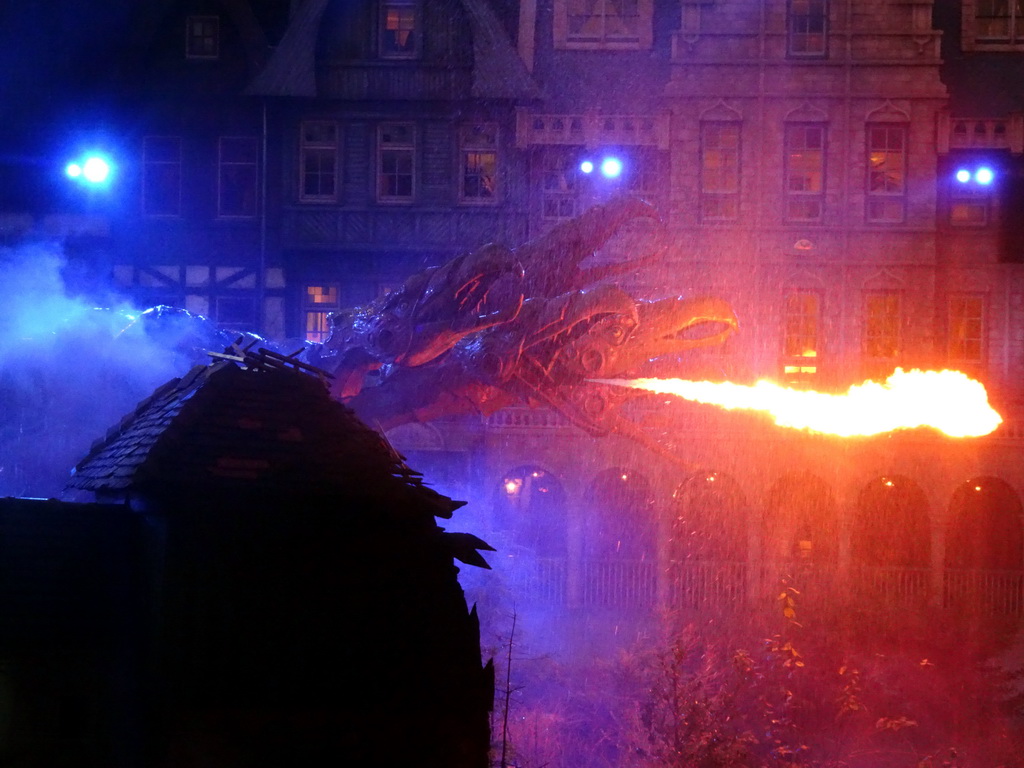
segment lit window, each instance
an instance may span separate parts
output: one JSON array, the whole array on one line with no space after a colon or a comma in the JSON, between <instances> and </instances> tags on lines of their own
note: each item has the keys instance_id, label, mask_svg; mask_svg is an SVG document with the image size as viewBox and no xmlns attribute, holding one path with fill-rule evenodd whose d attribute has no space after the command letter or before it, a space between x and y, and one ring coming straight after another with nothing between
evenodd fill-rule
<instances>
[{"instance_id":1,"label":"lit window","mask_svg":"<svg viewBox=\"0 0 1024 768\"><path fill-rule=\"evenodd\" d=\"M577 155L575 151L570 151L560 148L548 148L542 155L542 201L544 218L553 220L573 218L578 214L577 206L578 196Z\"/></svg>"},{"instance_id":2,"label":"lit window","mask_svg":"<svg viewBox=\"0 0 1024 768\"><path fill-rule=\"evenodd\" d=\"M218 168L218 215L224 217L255 217L257 210L257 162L258 158L257 141L252 137L221 137L219 143Z\"/></svg>"},{"instance_id":3,"label":"lit window","mask_svg":"<svg viewBox=\"0 0 1024 768\"><path fill-rule=\"evenodd\" d=\"M784 305L783 330L783 372L787 383L794 384L806 382L817 374L817 360L819 352L819 330L820 300L818 294L810 292L797 292L786 297Z\"/></svg>"},{"instance_id":4,"label":"lit window","mask_svg":"<svg viewBox=\"0 0 1024 768\"><path fill-rule=\"evenodd\" d=\"M724 122L708 122L701 125L701 174L700 178L701 216L703 220L736 220L739 212L740 169L740 127L738 123Z\"/></svg>"},{"instance_id":5,"label":"lit window","mask_svg":"<svg viewBox=\"0 0 1024 768\"><path fill-rule=\"evenodd\" d=\"M413 124L382 124L378 131L377 199L381 202L412 202L414 193L415 173L415 132Z\"/></svg>"},{"instance_id":6,"label":"lit window","mask_svg":"<svg viewBox=\"0 0 1024 768\"><path fill-rule=\"evenodd\" d=\"M308 341L319 343L323 343L330 334L329 315L340 308L339 297L339 289L337 285L307 285L304 300L304 338Z\"/></svg>"},{"instance_id":7,"label":"lit window","mask_svg":"<svg viewBox=\"0 0 1024 768\"><path fill-rule=\"evenodd\" d=\"M1021 22L1023 17L1021 0L975 0L975 27L977 41L983 43L1003 43L1012 44L1020 41L1022 35Z\"/></svg>"},{"instance_id":8,"label":"lit window","mask_svg":"<svg viewBox=\"0 0 1024 768\"><path fill-rule=\"evenodd\" d=\"M785 134L786 148L785 163L786 220L794 221L821 221L823 214L824 196L825 140L825 127L820 125L791 124L786 126Z\"/></svg>"},{"instance_id":9,"label":"lit window","mask_svg":"<svg viewBox=\"0 0 1024 768\"><path fill-rule=\"evenodd\" d=\"M309 202L334 202L337 193L338 129L336 123L323 121L310 121L302 123L300 131L300 177L299 200Z\"/></svg>"},{"instance_id":10,"label":"lit window","mask_svg":"<svg viewBox=\"0 0 1024 768\"><path fill-rule=\"evenodd\" d=\"M808 57L823 57L827 51L828 4L826 0L789 0L787 29L788 35L788 52L791 56Z\"/></svg>"},{"instance_id":11,"label":"lit window","mask_svg":"<svg viewBox=\"0 0 1024 768\"><path fill-rule=\"evenodd\" d=\"M181 212L181 137L167 137L149 136L143 140L143 162L142 205L144 214L154 216L178 216Z\"/></svg>"},{"instance_id":12,"label":"lit window","mask_svg":"<svg viewBox=\"0 0 1024 768\"><path fill-rule=\"evenodd\" d=\"M188 16L186 22L185 56L190 59L215 59L219 57L219 18L215 16Z\"/></svg>"},{"instance_id":13,"label":"lit window","mask_svg":"<svg viewBox=\"0 0 1024 768\"><path fill-rule=\"evenodd\" d=\"M906 127L901 124L872 124L867 126L867 221L878 223L892 223L903 222L905 215L906 173Z\"/></svg>"},{"instance_id":14,"label":"lit window","mask_svg":"<svg viewBox=\"0 0 1024 768\"><path fill-rule=\"evenodd\" d=\"M949 297L948 305L948 332L947 345L948 363L970 373L977 370L984 360L985 325L984 320L984 301L981 296L960 294Z\"/></svg>"},{"instance_id":15,"label":"lit window","mask_svg":"<svg viewBox=\"0 0 1024 768\"><path fill-rule=\"evenodd\" d=\"M581 49L610 48L633 49L651 47L653 33L652 22L653 0L558 0L556 4L555 27L555 47Z\"/></svg>"},{"instance_id":16,"label":"lit window","mask_svg":"<svg viewBox=\"0 0 1024 768\"><path fill-rule=\"evenodd\" d=\"M866 293L864 301L864 321L862 338L865 370L867 378L880 379L888 377L896 367L901 353L901 311L899 294L893 291Z\"/></svg>"},{"instance_id":17,"label":"lit window","mask_svg":"<svg viewBox=\"0 0 1024 768\"><path fill-rule=\"evenodd\" d=\"M495 202L497 198L497 125L493 124L480 124L464 125L460 127L461 176L460 197L464 202L485 203Z\"/></svg>"},{"instance_id":18,"label":"lit window","mask_svg":"<svg viewBox=\"0 0 1024 768\"><path fill-rule=\"evenodd\" d=\"M419 9L416 0L384 0L380 6L380 54L381 58L404 59L416 58L419 53Z\"/></svg>"}]
</instances>

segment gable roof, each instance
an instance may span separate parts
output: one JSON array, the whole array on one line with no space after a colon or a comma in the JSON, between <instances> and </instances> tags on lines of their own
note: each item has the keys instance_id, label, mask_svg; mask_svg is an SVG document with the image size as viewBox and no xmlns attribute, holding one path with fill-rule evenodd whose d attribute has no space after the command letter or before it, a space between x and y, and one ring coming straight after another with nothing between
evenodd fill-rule
<instances>
[{"instance_id":1,"label":"gable roof","mask_svg":"<svg viewBox=\"0 0 1024 768\"><path fill-rule=\"evenodd\" d=\"M473 40L474 56L472 97L505 99L537 98L540 91L487 0L461 0L468 14ZM259 72L246 89L247 95L266 96L316 97L317 93L315 53L319 26L329 0L306 0L295 13L280 43L275 49L265 67Z\"/></svg>"},{"instance_id":2,"label":"gable roof","mask_svg":"<svg viewBox=\"0 0 1024 768\"><path fill-rule=\"evenodd\" d=\"M317 377L293 368L242 366L228 359L198 367L162 386L102 438L75 468L68 487L111 495L189 490L243 488L300 494L343 492L348 498L385 497L398 503L414 502L443 518L465 503L447 498L423 484L419 474L410 469L382 436L364 424L351 409L332 399L325 384Z\"/></svg>"}]
</instances>

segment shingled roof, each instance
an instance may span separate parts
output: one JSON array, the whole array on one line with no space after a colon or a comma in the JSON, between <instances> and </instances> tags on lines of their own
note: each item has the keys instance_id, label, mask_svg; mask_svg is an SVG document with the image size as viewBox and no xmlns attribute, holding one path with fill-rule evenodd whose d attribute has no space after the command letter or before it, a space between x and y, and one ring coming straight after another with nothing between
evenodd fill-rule
<instances>
[{"instance_id":1,"label":"shingled roof","mask_svg":"<svg viewBox=\"0 0 1024 768\"><path fill-rule=\"evenodd\" d=\"M364 424L351 409L332 399L322 379L293 367L267 367L242 364L232 360L220 360L209 365L194 367L188 374L164 384L91 447L89 454L74 468L69 487L94 492L108 497L156 490L249 487L263 490L307 493L343 491L349 497L382 496L426 505L435 516L446 517L465 503L442 495L423 484L420 474L410 469L382 436Z\"/></svg>"},{"instance_id":2,"label":"shingled roof","mask_svg":"<svg viewBox=\"0 0 1024 768\"><path fill-rule=\"evenodd\" d=\"M521 98L531 99L539 97L539 90L496 15L486 0L461 0L467 12L472 32L474 53L472 96L479 98L514 99ZM286 32L264 68L250 83L246 90L246 94L262 96L317 97L315 56L317 35L328 0L306 0L295 13Z\"/></svg>"}]
</instances>

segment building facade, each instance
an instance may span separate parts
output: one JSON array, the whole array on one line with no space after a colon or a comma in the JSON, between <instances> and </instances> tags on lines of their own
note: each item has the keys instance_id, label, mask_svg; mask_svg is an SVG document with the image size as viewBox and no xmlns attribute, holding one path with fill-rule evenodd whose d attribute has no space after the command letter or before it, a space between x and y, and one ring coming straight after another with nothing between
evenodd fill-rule
<instances>
[{"instance_id":1,"label":"building facade","mask_svg":"<svg viewBox=\"0 0 1024 768\"><path fill-rule=\"evenodd\" d=\"M207 315L225 327L257 327L269 337L324 341L329 312L371 301L416 271L493 241L515 246L609 198L630 193L655 203L666 221L671 245L660 263L619 281L635 297L717 294L735 307L742 329L720 347L693 353L668 375L749 383L761 378L832 392L901 368L957 368L983 381L1005 422L988 437L957 441L924 430L850 440L783 430L758 417L679 403L634 414L675 459L650 454L617 436L595 441L548 410L522 408L399 428L390 437L446 494L479 502L482 535L500 548L495 572L562 612L566 642L603 644L629 615L763 598L781 573L807 562L904 605L956 608L968 595L993 616L1024 615L1024 472L1020 470L1024 315L1022 188L1024 173L1024 40L1016 7L987 0L713 0L606 2L480 0L251 3L194 0L138 25L119 101L129 162L102 253L115 283L142 306L167 302ZM651 233L636 225L600 255L611 259L645 252ZM583 638L572 621L612 611L606 627ZM622 162L620 174L599 173L607 157Z\"/></svg>"}]
</instances>

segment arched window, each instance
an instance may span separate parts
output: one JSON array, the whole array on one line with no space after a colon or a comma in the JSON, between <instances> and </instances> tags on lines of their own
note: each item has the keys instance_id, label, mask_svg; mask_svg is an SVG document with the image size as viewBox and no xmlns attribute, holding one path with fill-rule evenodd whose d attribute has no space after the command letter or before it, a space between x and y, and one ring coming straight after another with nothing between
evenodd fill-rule
<instances>
[{"instance_id":1,"label":"arched window","mask_svg":"<svg viewBox=\"0 0 1024 768\"><path fill-rule=\"evenodd\" d=\"M900 476L883 476L876 479L863 488L858 499L851 539L851 553L855 562L864 566L909 568L926 568L930 566L931 539L927 513L927 501L919 486L913 480Z\"/></svg>"},{"instance_id":2,"label":"arched window","mask_svg":"<svg viewBox=\"0 0 1024 768\"><path fill-rule=\"evenodd\" d=\"M1021 519L1021 502L1014 490L1003 481L992 477L980 477L964 483L956 490L951 501L949 524L946 535L945 562L947 568L1007 570L1021 570L1024 566L1024 532Z\"/></svg>"},{"instance_id":3,"label":"arched window","mask_svg":"<svg viewBox=\"0 0 1024 768\"><path fill-rule=\"evenodd\" d=\"M497 530L507 532L510 543L527 549L538 557L564 557L566 553L566 521L565 496L562 486L555 476L538 466L523 466L512 470L504 475L495 493L495 519Z\"/></svg>"},{"instance_id":4,"label":"arched window","mask_svg":"<svg viewBox=\"0 0 1024 768\"><path fill-rule=\"evenodd\" d=\"M653 561L656 554L656 526L653 511L653 498L648 480L642 475L625 469L614 468L604 471L597 476L588 491L586 499L585 537L584 554L591 559L642 561Z\"/></svg>"},{"instance_id":5,"label":"arched window","mask_svg":"<svg viewBox=\"0 0 1024 768\"><path fill-rule=\"evenodd\" d=\"M787 474L772 486L767 498L762 536L762 554L766 561L794 561L826 565L835 563L837 548L837 531L835 505L829 488L821 479L809 473Z\"/></svg>"},{"instance_id":6,"label":"arched window","mask_svg":"<svg viewBox=\"0 0 1024 768\"><path fill-rule=\"evenodd\" d=\"M747 557L747 526L746 505L741 489L729 476L716 472L708 471L695 474L677 489L674 500L674 518L672 522L672 559L676 562L699 560L745 561Z\"/></svg>"}]
</instances>

